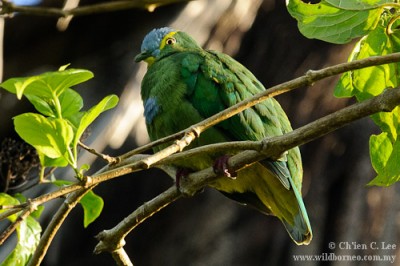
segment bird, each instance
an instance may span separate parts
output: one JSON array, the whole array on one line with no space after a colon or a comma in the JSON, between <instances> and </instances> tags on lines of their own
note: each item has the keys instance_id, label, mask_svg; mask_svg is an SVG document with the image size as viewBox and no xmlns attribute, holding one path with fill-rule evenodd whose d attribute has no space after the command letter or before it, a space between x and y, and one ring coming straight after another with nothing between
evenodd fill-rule
<instances>
[{"instance_id":1,"label":"bird","mask_svg":"<svg viewBox=\"0 0 400 266\"><path fill-rule=\"evenodd\" d=\"M188 33L167 27L152 29L143 39L139 54L135 56L134 61L147 63L147 70L141 82L141 96L143 101L145 121L150 140L154 141L185 129L266 89L261 82L244 66L230 56L221 52L203 49ZM275 216L282 222L292 240L299 245L308 245L312 238L312 230L301 192L303 170L299 148L295 147L289 150L277 160L264 159L234 173L225 168L231 154L208 154L194 158L187 158L176 165L181 170L197 171L212 166L217 173L223 173L224 177L219 178L208 185L235 201L254 208L264 214ZM233 141L257 141L270 137L282 135L292 130L289 120L279 103L273 98L269 98L208 129L189 145L188 149L210 144ZM166 147L165 145L154 148L155 152Z\"/></svg>"}]
</instances>

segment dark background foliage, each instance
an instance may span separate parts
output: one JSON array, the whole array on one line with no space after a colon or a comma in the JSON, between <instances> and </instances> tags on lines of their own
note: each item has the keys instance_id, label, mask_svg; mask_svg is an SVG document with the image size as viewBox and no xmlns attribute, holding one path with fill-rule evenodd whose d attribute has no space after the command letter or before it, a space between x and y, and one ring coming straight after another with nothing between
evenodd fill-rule
<instances>
[{"instance_id":1,"label":"dark background foliage","mask_svg":"<svg viewBox=\"0 0 400 266\"><path fill-rule=\"evenodd\" d=\"M126 250L136 265L295 265L292 255L334 253L338 255L399 254L398 250L385 250L329 249L329 242L368 243L372 242L398 244L400 222L398 184L388 188L367 187L366 184L375 176L369 160L368 147L368 136L379 131L369 119L364 119L301 147L304 170L303 194L315 237L309 246L295 246L279 221L238 205L215 191L208 189L192 198L182 199L152 217L133 231L127 238ZM164 6L151 13L144 10L128 10L74 18L66 31L61 32L56 29L56 18L17 15L5 21L4 52L4 79L55 70L60 66L70 62L73 68L86 68L94 72L95 78L78 89L84 98L86 109L109 93L121 95L124 89L138 90L138 84L132 81L138 67L133 61L134 55L138 53L143 36L152 28L168 25L184 10L185 4ZM305 38L298 31L295 20L289 16L283 1L264 0L255 13L254 23L248 28L237 25L228 8L221 16L197 25L184 25L182 29L191 28L206 31L206 46L218 41L220 50L226 51L250 69L266 87L280 83L303 74L307 71L346 61L353 44L339 46ZM63 225L49 251L43 265L114 265L110 254L92 255L96 241L93 236L102 230L112 227L137 207L171 185L171 180L160 171L150 170L122 177L98 186L95 191L105 199L105 209L97 221L84 230L81 207L76 208ZM332 94L337 76L279 97L278 98L296 128L350 104L353 100L333 98ZM11 119L14 115L30 110L29 104L0 91L0 139L15 137ZM96 124L89 139L112 155L118 155L137 146L136 140L147 132L137 131L121 141L125 143L118 149L109 148L104 132L115 126L108 115ZM52 216L45 212L42 219L45 225ZM59 202L46 205L46 210L51 211ZM388 265L381 262L363 262L369 265ZM98 169L103 163L96 161L91 169ZM132 109L140 108L140 101L135 101ZM201 1L215 8L213 1ZM303 265L320 265L315 261ZM81 1L83 5L97 1ZM61 171L59 177L69 174ZM123 112L122 107L113 113ZM342 264L335 260L331 265ZM120 100L124 102L124 93Z\"/></svg>"}]
</instances>

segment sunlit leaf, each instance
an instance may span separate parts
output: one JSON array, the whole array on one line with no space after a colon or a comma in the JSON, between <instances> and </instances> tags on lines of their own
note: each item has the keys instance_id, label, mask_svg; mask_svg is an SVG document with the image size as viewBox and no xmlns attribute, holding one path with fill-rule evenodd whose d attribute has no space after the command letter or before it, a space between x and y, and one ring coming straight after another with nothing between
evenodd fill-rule
<instances>
[{"instance_id":1,"label":"sunlit leaf","mask_svg":"<svg viewBox=\"0 0 400 266\"><path fill-rule=\"evenodd\" d=\"M308 38L314 39L318 39L329 42L339 44L346 43L355 38L363 36L375 28L380 18L383 8L379 8L364 10L347 10L336 7L323 0L316 4L306 3L300 0L287 0L287 8L289 12L298 22L298 27L301 33Z\"/></svg>"},{"instance_id":2,"label":"sunlit leaf","mask_svg":"<svg viewBox=\"0 0 400 266\"><path fill-rule=\"evenodd\" d=\"M376 172L379 172L383 170L393 150L393 147L391 142L387 135L387 133L382 133L379 135L372 135L370 138L369 142L370 150L370 154L372 165Z\"/></svg>"},{"instance_id":3,"label":"sunlit leaf","mask_svg":"<svg viewBox=\"0 0 400 266\"><path fill-rule=\"evenodd\" d=\"M387 3L393 3L393 0L349 0L345 1L341 0L326 0L327 3L331 4L331 5L342 9L353 10L363 10L375 8Z\"/></svg>"},{"instance_id":4,"label":"sunlit leaf","mask_svg":"<svg viewBox=\"0 0 400 266\"><path fill-rule=\"evenodd\" d=\"M354 89L357 90L356 98L365 99L378 95L383 92L384 89L397 86L397 79L396 75L397 71L397 64L385 64L383 65L375 66L352 71L352 81ZM373 31L369 33L367 37L363 39L360 45L360 49L354 59L364 59L373 56L389 54L393 52L393 47L391 41L387 36L384 28L380 26Z\"/></svg>"},{"instance_id":5,"label":"sunlit leaf","mask_svg":"<svg viewBox=\"0 0 400 266\"><path fill-rule=\"evenodd\" d=\"M25 266L34 252L38 244L40 237L41 229L40 225L33 217L29 216L20 223L16 230L17 231L18 241L14 249L6 258L1 264L3 266ZM20 201L13 197L5 193L0 193L0 205L16 205L20 203ZM18 213L7 217L10 222L14 222L17 218ZM4 211L0 210L0 213Z\"/></svg>"},{"instance_id":6,"label":"sunlit leaf","mask_svg":"<svg viewBox=\"0 0 400 266\"><path fill-rule=\"evenodd\" d=\"M62 116L65 117L69 117L77 113L82 109L83 105L83 100L81 96L75 91L71 89L66 89L59 97L60 105L61 103Z\"/></svg>"},{"instance_id":7,"label":"sunlit leaf","mask_svg":"<svg viewBox=\"0 0 400 266\"><path fill-rule=\"evenodd\" d=\"M375 114L371 116L374 122L380 127L383 132L387 132L389 137L392 141L396 140L399 134L400 112L400 107L398 106L395 108L390 112L382 112Z\"/></svg>"},{"instance_id":8,"label":"sunlit leaf","mask_svg":"<svg viewBox=\"0 0 400 266\"><path fill-rule=\"evenodd\" d=\"M20 202L15 198L5 193L0 193L0 206L4 206L8 205L12 206L13 205L18 205ZM9 215L8 219L13 222L17 218L17 214L14 214L10 216ZM4 212L4 210L0 210L0 213Z\"/></svg>"},{"instance_id":9,"label":"sunlit leaf","mask_svg":"<svg viewBox=\"0 0 400 266\"><path fill-rule=\"evenodd\" d=\"M25 220L21 222L17 228L18 242L15 248L1 264L5 266L25 266L28 262L32 255L35 251L40 239L41 227L39 223L32 217L28 216Z\"/></svg>"},{"instance_id":10,"label":"sunlit leaf","mask_svg":"<svg viewBox=\"0 0 400 266\"><path fill-rule=\"evenodd\" d=\"M115 107L117 105L118 101L118 97L115 95L110 95L105 97L102 101L93 107L89 110L85 112L80 121L80 123L75 136L75 140L74 143L77 143L85 130L101 113L105 111Z\"/></svg>"},{"instance_id":11,"label":"sunlit leaf","mask_svg":"<svg viewBox=\"0 0 400 266\"><path fill-rule=\"evenodd\" d=\"M58 71L65 71L70 65L71 64L68 64L64 65L60 67L59 67Z\"/></svg>"},{"instance_id":12,"label":"sunlit leaf","mask_svg":"<svg viewBox=\"0 0 400 266\"><path fill-rule=\"evenodd\" d=\"M73 131L68 122L62 119L55 119L47 118L39 114L31 113L27 113L16 116L14 119L15 128L20 137L39 151L48 157L54 159L61 157L68 159L68 150L73 138Z\"/></svg>"},{"instance_id":13,"label":"sunlit leaf","mask_svg":"<svg viewBox=\"0 0 400 266\"><path fill-rule=\"evenodd\" d=\"M27 97L27 99L32 103L37 111L44 115L52 117L56 117L56 111L55 111L50 99L50 98L43 97L39 97L35 95L29 94L25 96Z\"/></svg>"},{"instance_id":14,"label":"sunlit leaf","mask_svg":"<svg viewBox=\"0 0 400 266\"><path fill-rule=\"evenodd\" d=\"M102 198L94 193L93 191L89 191L80 201L84 211L84 226L85 228L99 217L102 211L104 204L104 202Z\"/></svg>"},{"instance_id":15,"label":"sunlit leaf","mask_svg":"<svg viewBox=\"0 0 400 266\"><path fill-rule=\"evenodd\" d=\"M50 158L38 151L38 155L42 166L47 167L63 167L67 166L69 162L68 161L66 158L62 157L54 158Z\"/></svg>"},{"instance_id":16,"label":"sunlit leaf","mask_svg":"<svg viewBox=\"0 0 400 266\"><path fill-rule=\"evenodd\" d=\"M13 78L7 80L0 84L0 88L1 87L14 94L16 94L18 99L21 99L24 92L26 88L38 80L38 77L33 77Z\"/></svg>"},{"instance_id":17,"label":"sunlit leaf","mask_svg":"<svg viewBox=\"0 0 400 266\"><path fill-rule=\"evenodd\" d=\"M80 201L81 206L82 205L84 212L84 226L85 228L91 223L95 221L100 215L102 211L104 204L104 203L103 199L92 191L90 191L84 195ZM69 185L73 184L73 182L65 180L56 180L56 181L52 183L60 187Z\"/></svg>"},{"instance_id":18,"label":"sunlit leaf","mask_svg":"<svg viewBox=\"0 0 400 266\"><path fill-rule=\"evenodd\" d=\"M51 98L55 95L59 96L61 93L72 86L76 85L85 81L93 77L93 73L87 70L77 69L67 69L67 70L51 72L47 72L37 76L29 77L25 77L11 78L0 84L0 86L12 93L16 94L19 99L24 95L32 95L38 97Z\"/></svg>"},{"instance_id":19,"label":"sunlit leaf","mask_svg":"<svg viewBox=\"0 0 400 266\"><path fill-rule=\"evenodd\" d=\"M400 159L400 141L396 141L393 145L392 150L390 154L376 154L374 155L381 157L378 159L384 161L388 155L390 155L388 158L386 163L383 168L378 171L378 175L367 185L386 186L391 185L396 182L400 181L400 169L399 165ZM387 139L385 146L387 146L381 149L387 149L384 151L381 152L389 152L391 148L387 144Z\"/></svg>"}]
</instances>

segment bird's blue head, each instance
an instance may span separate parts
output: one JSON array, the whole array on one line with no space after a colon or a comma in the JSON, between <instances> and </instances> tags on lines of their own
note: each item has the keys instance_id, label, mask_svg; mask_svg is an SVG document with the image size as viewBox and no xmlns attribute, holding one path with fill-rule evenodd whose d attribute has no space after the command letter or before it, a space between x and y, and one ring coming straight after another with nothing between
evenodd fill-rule
<instances>
[{"instance_id":1,"label":"bird's blue head","mask_svg":"<svg viewBox=\"0 0 400 266\"><path fill-rule=\"evenodd\" d=\"M141 47L141 53L139 54L135 57L135 61L138 62L143 60L146 61L150 66L154 61L154 60L160 53L160 49L162 49L164 45L162 45L165 41L166 37L170 35L172 36L172 35L177 32L168 27L164 27L162 28L154 29L147 34L143 40Z\"/></svg>"},{"instance_id":2,"label":"bird's blue head","mask_svg":"<svg viewBox=\"0 0 400 266\"><path fill-rule=\"evenodd\" d=\"M141 46L141 52L135 57L135 61L138 62L144 60L150 67L158 57L165 55L172 52L181 51L186 50L184 49L200 48L196 42L190 36L185 33L180 31L176 31L168 27L164 27L162 28L154 29L147 34L144 39Z\"/></svg>"}]
</instances>

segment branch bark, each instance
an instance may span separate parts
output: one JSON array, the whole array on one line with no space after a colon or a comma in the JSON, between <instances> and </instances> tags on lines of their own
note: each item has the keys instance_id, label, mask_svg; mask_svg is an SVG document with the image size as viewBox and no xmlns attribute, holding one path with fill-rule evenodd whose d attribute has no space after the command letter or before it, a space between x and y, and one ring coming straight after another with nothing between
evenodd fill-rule
<instances>
[{"instance_id":1,"label":"branch bark","mask_svg":"<svg viewBox=\"0 0 400 266\"><path fill-rule=\"evenodd\" d=\"M50 245L56 234L61 226L68 215L84 195L89 192L91 188L83 188L70 194L59 209L58 209L56 213L53 217L40 239L39 243L32 257L29 261L28 266L33 266L40 265L45 256Z\"/></svg>"},{"instance_id":2,"label":"branch bark","mask_svg":"<svg viewBox=\"0 0 400 266\"><path fill-rule=\"evenodd\" d=\"M67 9L48 7L22 6L13 4L13 3L6 0L2 0L2 5L0 13L2 15L12 15L16 13L25 15L46 16L64 17L71 16L79 16L96 14L136 8L145 9L152 13L156 8L164 5L185 2L192 1L190 0L172 0L164 1L158 0L145 1L147 0L125 1L114 1L73 8L71 9Z\"/></svg>"}]
</instances>

